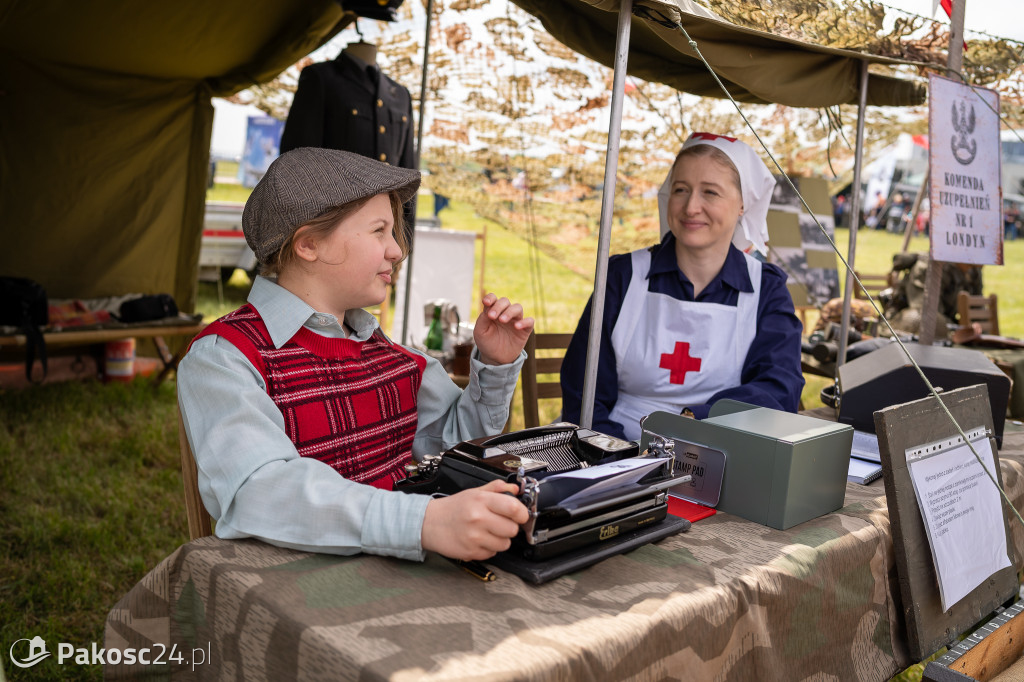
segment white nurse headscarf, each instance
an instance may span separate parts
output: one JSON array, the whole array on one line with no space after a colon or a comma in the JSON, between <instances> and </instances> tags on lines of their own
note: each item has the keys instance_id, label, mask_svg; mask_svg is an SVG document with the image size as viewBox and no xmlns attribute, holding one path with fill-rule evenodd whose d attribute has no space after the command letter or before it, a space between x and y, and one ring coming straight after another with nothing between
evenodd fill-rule
<instances>
[{"instance_id":1,"label":"white nurse headscarf","mask_svg":"<svg viewBox=\"0 0 1024 682\"><path fill-rule=\"evenodd\" d=\"M744 212L740 217L734 232L733 244L742 251L749 252L752 247L766 256L768 232L766 219L776 181L765 165L750 146L737 139L703 132L692 133L683 145L682 149L698 145L708 145L719 149L725 153L735 166L739 174ZM671 168L658 193L659 213L662 239L669 231L667 211L672 172Z\"/></svg>"}]
</instances>

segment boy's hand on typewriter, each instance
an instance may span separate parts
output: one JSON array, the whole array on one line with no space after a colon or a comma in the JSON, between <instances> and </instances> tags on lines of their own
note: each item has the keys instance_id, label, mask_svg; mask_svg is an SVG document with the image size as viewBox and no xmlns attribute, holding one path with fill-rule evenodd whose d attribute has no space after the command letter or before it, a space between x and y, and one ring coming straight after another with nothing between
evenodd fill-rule
<instances>
[{"instance_id":1,"label":"boy's hand on typewriter","mask_svg":"<svg viewBox=\"0 0 1024 682\"><path fill-rule=\"evenodd\" d=\"M527 508L513 495L519 491L517 485L495 480L480 487L468 489L444 498L433 499L428 503L421 532L421 544L424 550L434 551L451 558L466 560L483 560L509 548L512 538L518 533L520 524L526 523L530 517Z\"/></svg>"},{"instance_id":2,"label":"boy's hand on typewriter","mask_svg":"<svg viewBox=\"0 0 1024 682\"><path fill-rule=\"evenodd\" d=\"M506 297L498 298L494 293L488 293L482 298L483 309L474 326L474 341L480 353L480 360L486 364L497 365L508 364L516 360L523 349L534 327L534 319L524 316L521 304L510 302Z\"/></svg>"}]
</instances>

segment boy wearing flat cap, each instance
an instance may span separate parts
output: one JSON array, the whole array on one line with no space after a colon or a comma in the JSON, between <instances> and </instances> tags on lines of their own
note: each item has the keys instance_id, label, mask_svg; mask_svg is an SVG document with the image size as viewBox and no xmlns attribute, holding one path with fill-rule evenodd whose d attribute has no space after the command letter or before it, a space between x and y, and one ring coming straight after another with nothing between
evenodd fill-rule
<instances>
[{"instance_id":1,"label":"boy wearing flat cap","mask_svg":"<svg viewBox=\"0 0 1024 682\"><path fill-rule=\"evenodd\" d=\"M244 306L206 327L177 368L179 405L197 465L200 493L221 538L255 537L275 545L334 554L374 553L421 560L428 549L456 559L483 559L507 548L528 512L513 495L516 486L499 481L438 499L391 490L413 457L438 453L458 442L501 432L534 320L524 317L521 306L487 293L474 332L476 345L468 388L459 390L436 360L390 341L364 308L384 301L395 265L406 255L401 205L417 192L420 174L336 149L298 148L275 159L246 203L242 229L262 268Z\"/></svg>"}]
</instances>

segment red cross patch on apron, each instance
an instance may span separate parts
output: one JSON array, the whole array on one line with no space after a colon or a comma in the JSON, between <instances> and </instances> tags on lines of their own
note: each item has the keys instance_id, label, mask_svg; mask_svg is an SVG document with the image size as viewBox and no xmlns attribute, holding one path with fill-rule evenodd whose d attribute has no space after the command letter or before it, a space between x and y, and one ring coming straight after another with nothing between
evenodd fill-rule
<instances>
[{"instance_id":1,"label":"red cross patch on apron","mask_svg":"<svg viewBox=\"0 0 1024 682\"><path fill-rule=\"evenodd\" d=\"M701 359L689 357L689 342L676 342L673 353L666 353L661 356L659 368L670 370L669 383L681 385L685 384L686 372L699 372L701 368Z\"/></svg>"}]
</instances>

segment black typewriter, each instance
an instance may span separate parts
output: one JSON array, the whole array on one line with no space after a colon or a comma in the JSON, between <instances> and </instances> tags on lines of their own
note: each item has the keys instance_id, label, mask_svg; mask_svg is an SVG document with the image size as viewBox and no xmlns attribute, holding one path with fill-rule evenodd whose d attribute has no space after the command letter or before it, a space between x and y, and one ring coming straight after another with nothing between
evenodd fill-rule
<instances>
[{"instance_id":1,"label":"black typewriter","mask_svg":"<svg viewBox=\"0 0 1024 682\"><path fill-rule=\"evenodd\" d=\"M496 556L491 562L537 583L688 528L690 522L667 515L667 488L687 482L690 477L673 474L672 439L653 442L642 456L638 444L570 424L560 423L501 435L462 442L442 454L425 457L422 462L408 466L408 478L396 484L396 489L410 493L451 494L498 479L520 485L519 498L530 511L530 520L524 524L511 549Z\"/></svg>"}]
</instances>

